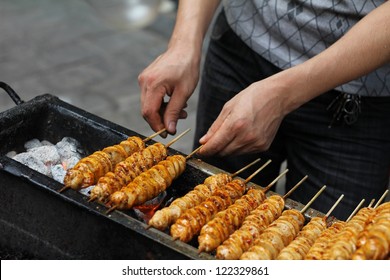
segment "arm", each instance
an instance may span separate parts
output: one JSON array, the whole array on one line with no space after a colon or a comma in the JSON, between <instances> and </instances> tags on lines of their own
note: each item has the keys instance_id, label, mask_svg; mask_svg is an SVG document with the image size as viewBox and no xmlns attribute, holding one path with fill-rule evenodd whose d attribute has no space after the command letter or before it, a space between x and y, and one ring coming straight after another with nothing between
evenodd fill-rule
<instances>
[{"instance_id":1,"label":"arm","mask_svg":"<svg viewBox=\"0 0 390 280\"><path fill-rule=\"evenodd\" d=\"M268 149L284 116L311 99L337 86L369 73L377 68L390 62L390 2L386 2L374 10L353 27L348 33L326 50L304 63L281 72L266 79L253 84L238 94L224 106L222 112L206 134L200 141L205 146L199 151L203 155L208 156L214 154L222 155L263 151Z\"/></svg>"},{"instance_id":2,"label":"arm","mask_svg":"<svg viewBox=\"0 0 390 280\"><path fill-rule=\"evenodd\" d=\"M199 77L199 72L203 40L214 13L219 4L219 0L200 0L196 2L188 0L182 0L179 4L175 26L166 52L160 56L140 74L138 79L141 90L141 105L142 115L155 132L165 127L170 134L176 133L176 126L178 119L188 116L184 110L187 100L188 100L196 87ZM167 94L170 100L165 104L164 98Z\"/></svg>"}]
</instances>

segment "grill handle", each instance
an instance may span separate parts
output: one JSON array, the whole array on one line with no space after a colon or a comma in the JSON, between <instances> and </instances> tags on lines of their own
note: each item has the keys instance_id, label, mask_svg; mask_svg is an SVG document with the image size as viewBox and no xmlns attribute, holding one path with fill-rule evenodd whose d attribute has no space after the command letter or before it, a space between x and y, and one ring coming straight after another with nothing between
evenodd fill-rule
<instances>
[{"instance_id":1,"label":"grill handle","mask_svg":"<svg viewBox=\"0 0 390 280\"><path fill-rule=\"evenodd\" d=\"M19 105L25 102L18 96L18 95L9 85L4 82L0 81L0 88L2 88L10 97L14 102L17 105Z\"/></svg>"}]
</instances>

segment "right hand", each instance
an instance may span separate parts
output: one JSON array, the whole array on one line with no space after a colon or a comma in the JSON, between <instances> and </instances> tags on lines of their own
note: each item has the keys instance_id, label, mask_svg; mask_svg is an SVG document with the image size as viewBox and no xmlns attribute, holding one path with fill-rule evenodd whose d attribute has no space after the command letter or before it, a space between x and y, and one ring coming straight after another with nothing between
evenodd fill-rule
<instances>
[{"instance_id":1,"label":"right hand","mask_svg":"<svg viewBox=\"0 0 390 280\"><path fill-rule=\"evenodd\" d=\"M168 134L176 134L176 126L179 119L185 119L188 113L184 110L187 106L187 102L194 90L198 82L199 78L200 59L198 55L192 55L190 48L175 48L171 47L165 53L161 55L153 62L139 75L138 80L141 90L141 109L142 115L154 131L158 131L166 127ZM163 101L166 96L170 97L168 101Z\"/></svg>"}]
</instances>

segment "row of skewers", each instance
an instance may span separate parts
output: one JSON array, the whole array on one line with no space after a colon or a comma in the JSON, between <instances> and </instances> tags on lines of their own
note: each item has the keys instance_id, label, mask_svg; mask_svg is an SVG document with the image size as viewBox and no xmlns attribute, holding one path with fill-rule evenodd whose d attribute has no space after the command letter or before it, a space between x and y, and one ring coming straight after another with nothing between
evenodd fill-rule
<instances>
[{"instance_id":1,"label":"row of skewers","mask_svg":"<svg viewBox=\"0 0 390 280\"><path fill-rule=\"evenodd\" d=\"M148 222L148 227L153 227L163 231L168 230L173 238L187 243L198 236L199 252L214 252L217 259L382 259L388 257L390 248L390 208L388 203L360 209L361 203L346 222L337 221L327 228L327 219L333 210L341 200L342 195L324 217L314 217L305 225L304 213L327 186L322 187L319 191L300 211L295 209L285 210L285 199L306 180L306 176L284 196L272 195L267 198L266 193L288 170L284 171L264 189L248 187L247 183L271 162L269 161L262 166L246 179L234 178L242 171L259 161L258 160L233 174L221 173L210 176L184 196L175 200L168 206L156 212ZM65 186L61 191L70 188L77 190L95 185L91 192L90 201L96 200L109 206L108 213L116 209L130 209L135 206L140 205L162 193L186 169L186 162L197 150L186 157L179 155L168 156L167 148L183 136L187 130L166 145L157 143L146 147L145 143L163 131L161 131L143 140L138 137L131 137L117 145L111 146L82 159L76 166L68 171L64 181Z\"/></svg>"}]
</instances>

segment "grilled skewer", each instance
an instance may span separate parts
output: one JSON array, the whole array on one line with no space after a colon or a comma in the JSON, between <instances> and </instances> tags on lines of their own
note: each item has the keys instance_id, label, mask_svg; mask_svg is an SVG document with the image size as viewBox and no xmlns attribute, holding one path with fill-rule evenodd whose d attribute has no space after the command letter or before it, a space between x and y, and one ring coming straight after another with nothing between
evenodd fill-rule
<instances>
[{"instance_id":1,"label":"grilled skewer","mask_svg":"<svg viewBox=\"0 0 390 280\"><path fill-rule=\"evenodd\" d=\"M234 173L230 175L226 173L220 173L210 176L205 179L203 184L199 184L192 190L182 197L175 199L169 206L155 212L153 216L149 221L149 227L153 227L163 231L167 228L179 218L182 213L188 209L194 207L202 202L212 195L218 188L222 187L228 183L232 181L233 177L237 176L237 175L251 166L260 160L258 159L241 169Z\"/></svg>"},{"instance_id":2,"label":"grilled skewer","mask_svg":"<svg viewBox=\"0 0 390 280\"><path fill-rule=\"evenodd\" d=\"M324 217L313 217L302 229L297 236L289 245L282 249L276 259L279 260L300 260L304 259L306 255L310 248L318 237L327 227L327 219L332 212L342 199L345 195L341 195Z\"/></svg>"},{"instance_id":3,"label":"grilled skewer","mask_svg":"<svg viewBox=\"0 0 390 280\"><path fill-rule=\"evenodd\" d=\"M176 221L171 227L170 230L171 236L175 239L179 239L184 242L190 241L194 236L198 234L203 226L214 217L216 213L225 209L244 194L246 189L246 185L257 173L261 171L263 167L262 167L257 170L245 180L237 179L231 181L219 189L210 197L200 204L185 211Z\"/></svg>"},{"instance_id":4,"label":"grilled skewer","mask_svg":"<svg viewBox=\"0 0 390 280\"><path fill-rule=\"evenodd\" d=\"M132 154L145 148L145 143L163 132L166 129L163 129L143 140L139 137L135 136L130 137L116 145L110 146L105 148L101 151L97 151L90 155L79 160L79 161L74 167L69 169L66 174L64 180L64 187L59 190L59 193L71 188L76 191L96 184L97 180L108 172L113 170L116 164L123 160Z\"/></svg>"},{"instance_id":5,"label":"grilled skewer","mask_svg":"<svg viewBox=\"0 0 390 280\"><path fill-rule=\"evenodd\" d=\"M324 251L323 259L330 260L347 260L351 259L352 255L356 249L357 239L360 233L364 230L366 223L370 220L372 215L374 215L375 211L373 208L365 207L360 209L355 216L353 216L351 220L347 222L343 229L334 236L333 241L329 247L328 246L325 252Z\"/></svg>"},{"instance_id":6,"label":"grilled skewer","mask_svg":"<svg viewBox=\"0 0 390 280\"><path fill-rule=\"evenodd\" d=\"M248 249L240 258L246 260L254 259L271 260L275 259L281 250L289 244L296 236L302 227L305 221L303 214L317 197L322 193L326 186L323 186L316 194L306 205L303 209L299 211L295 209L292 209L283 211L282 215L263 231L258 238L254 241L253 246Z\"/></svg>"},{"instance_id":7,"label":"grilled skewer","mask_svg":"<svg viewBox=\"0 0 390 280\"><path fill-rule=\"evenodd\" d=\"M305 257L306 260L320 260L324 259L324 254L327 249L332 243L335 235L343 229L348 221L353 217L363 204L366 201L363 199L357 206L351 214L346 221L338 221L334 222L331 226L324 230L315 241L313 245L310 248Z\"/></svg>"},{"instance_id":8,"label":"grilled skewer","mask_svg":"<svg viewBox=\"0 0 390 280\"><path fill-rule=\"evenodd\" d=\"M262 203L245 218L240 228L231 234L221 245L217 247L216 254L216 259L227 259L234 260L239 259L242 254L252 245L254 240L262 233L264 229L280 216L285 206L285 199L309 177L306 176L298 182L291 190L282 197L278 195L273 195L268 198Z\"/></svg>"},{"instance_id":9,"label":"grilled skewer","mask_svg":"<svg viewBox=\"0 0 390 280\"><path fill-rule=\"evenodd\" d=\"M186 161L202 147L202 145L186 157L179 155L168 156L167 158L146 171L142 173L126 186L122 187L120 191L117 191L110 196L110 204L113 206L106 212L109 213L116 209L124 210L129 209L136 205L140 205L153 198L163 191L172 184L173 180L177 179L184 171L186 167Z\"/></svg>"},{"instance_id":10,"label":"grilled skewer","mask_svg":"<svg viewBox=\"0 0 390 280\"><path fill-rule=\"evenodd\" d=\"M366 227L362 233L358 236L357 249L352 255L352 259L357 260L374 260L385 259L388 255L390 251L390 201L381 205L383 207L378 207L375 212L374 216L370 222Z\"/></svg>"},{"instance_id":11,"label":"grilled skewer","mask_svg":"<svg viewBox=\"0 0 390 280\"><path fill-rule=\"evenodd\" d=\"M156 143L134 153L116 165L113 172L109 172L107 173L99 179L96 185L91 191L89 202L93 201L97 198L100 202L105 203L111 194L112 194L128 184L132 181L139 175L167 157L167 149L189 131L191 129L188 129L169 142L168 144L164 145L160 143Z\"/></svg>"},{"instance_id":12,"label":"grilled skewer","mask_svg":"<svg viewBox=\"0 0 390 280\"><path fill-rule=\"evenodd\" d=\"M199 252L205 251L209 252L215 249L233 233L237 229L241 226L246 216L248 216L250 212L256 208L265 200L267 191L283 176L289 171L287 169L283 172L264 189L251 189L243 196L225 210L217 213L215 217L204 226L202 228L198 237L199 248Z\"/></svg>"}]
</instances>

